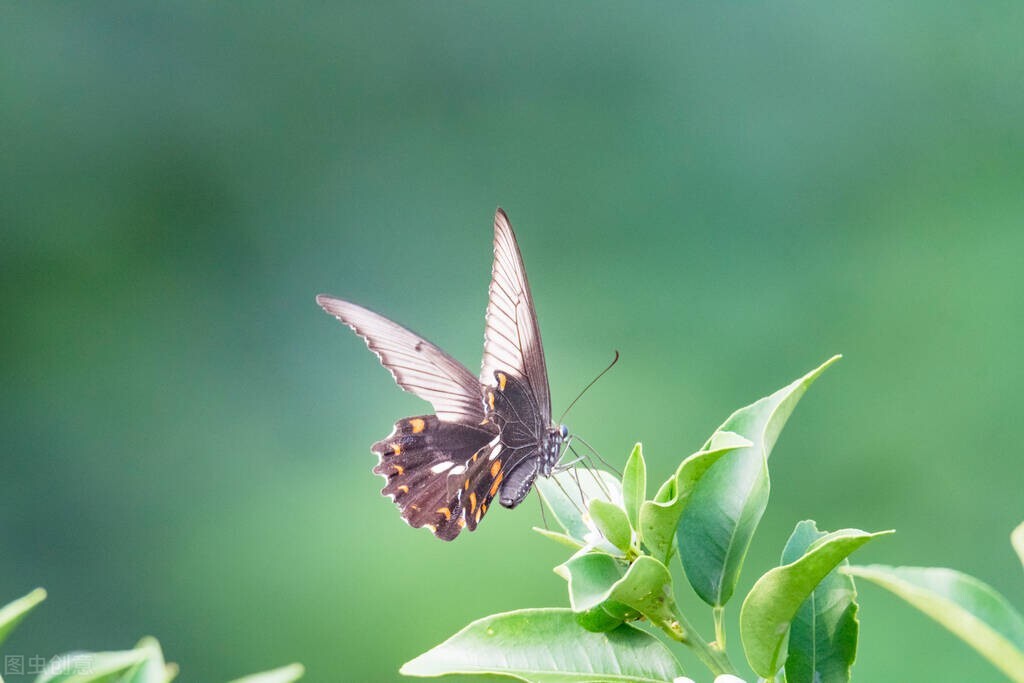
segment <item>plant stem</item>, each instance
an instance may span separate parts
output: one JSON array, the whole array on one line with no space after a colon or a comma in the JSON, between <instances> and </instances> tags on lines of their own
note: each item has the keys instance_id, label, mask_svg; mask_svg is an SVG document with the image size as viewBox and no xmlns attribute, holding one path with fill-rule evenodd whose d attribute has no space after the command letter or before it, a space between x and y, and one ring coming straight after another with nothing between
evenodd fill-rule
<instances>
[{"instance_id":1,"label":"plant stem","mask_svg":"<svg viewBox=\"0 0 1024 683\"><path fill-rule=\"evenodd\" d=\"M715 630L715 642L718 648L725 651L726 645L726 638L724 628L724 606L717 606L713 608L713 614Z\"/></svg>"},{"instance_id":2,"label":"plant stem","mask_svg":"<svg viewBox=\"0 0 1024 683\"><path fill-rule=\"evenodd\" d=\"M715 608L715 620L716 642L712 644L707 643L685 617L673 601L672 607L673 613L683 633L682 639L668 628L662 628L671 638L691 647L699 658L716 676L726 674L739 675L738 671L729 659L725 649L725 642L724 625L720 620L722 608ZM680 573L685 577L685 571L680 554L677 549L674 554L678 562Z\"/></svg>"},{"instance_id":3,"label":"plant stem","mask_svg":"<svg viewBox=\"0 0 1024 683\"><path fill-rule=\"evenodd\" d=\"M673 614L677 623L675 629L663 626L663 630L670 638L690 647L696 655L716 676L724 674L738 675L738 672L729 659L725 651L716 646L705 641L676 606L672 604Z\"/></svg>"}]
</instances>

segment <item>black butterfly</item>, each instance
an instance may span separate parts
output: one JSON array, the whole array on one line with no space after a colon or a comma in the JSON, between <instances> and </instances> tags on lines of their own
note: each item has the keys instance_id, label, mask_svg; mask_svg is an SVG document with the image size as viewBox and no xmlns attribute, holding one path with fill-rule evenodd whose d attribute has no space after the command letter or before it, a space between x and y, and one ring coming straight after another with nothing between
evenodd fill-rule
<instances>
[{"instance_id":1,"label":"black butterfly","mask_svg":"<svg viewBox=\"0 0 1024 683\"><path fill-rule=\"evenodd\" d=\"M525 499L537 475L550 476L559 460L568 429L552 423L550 394L545 361L536 315L519 248L506 214L499 207L494 218L494 259L487 311L482 371L479 380L463 365L424 338L386 318L352 303L320 294L318 304L362 337L400 387L432 403L436 414L398 420L391 434L371 447L380 460L373 471L388 479L382 493L392 498L411 527L427 527L439 538L452 541L464 527L474 530L496 495L502 506L512 509Z\"/></svg>"}]
</instances>

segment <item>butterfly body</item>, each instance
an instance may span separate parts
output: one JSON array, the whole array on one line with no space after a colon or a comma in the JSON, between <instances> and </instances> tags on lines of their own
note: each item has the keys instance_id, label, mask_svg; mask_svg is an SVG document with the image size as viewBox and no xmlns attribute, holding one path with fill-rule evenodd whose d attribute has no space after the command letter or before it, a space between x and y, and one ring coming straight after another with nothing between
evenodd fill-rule
<instances>
[{"instance_id":1,"label":"butterfly body","mask_svg":"<svg viewBox=\"0 0 1024 683\"><path fill-rule=\"evenodd\" d=\"M504 507L513 508L526 497L536 476L550 476L561 455L561 447L568 432L564 425L556 427L550 424L550 418L545 422L541 421L531 390L523 381L500 372L495 372L497 384L484 392L489 410L487 419L498 426L501 446L515 466L507 474L502 486L499 501Z\"/></svg>"},{"instance_id":2,"label":"butterfly body","mask_svg":"<svg viewBox=\"0 0 1024 683\"><path fill-rule=\"evenodd\" d=\"M405 327L356 304L324 295L316 297L320 305L363 338L400 387L434 404L435 414L405 418L396 422L391 434L371 447L380 460L373 471L388 480L381 493L392 498L410 526L430 528L439 539L453 540L463 528L474 530L496 496L503 507L514 508L526 498L537 476L550 476L559 460L569 431L564 425L553 425L546 368L537 320L519 249L506 214L500 208L495 215L494 262L487 310L483 364L479 380L446 352Z\"/></svg>"}]
</instances>

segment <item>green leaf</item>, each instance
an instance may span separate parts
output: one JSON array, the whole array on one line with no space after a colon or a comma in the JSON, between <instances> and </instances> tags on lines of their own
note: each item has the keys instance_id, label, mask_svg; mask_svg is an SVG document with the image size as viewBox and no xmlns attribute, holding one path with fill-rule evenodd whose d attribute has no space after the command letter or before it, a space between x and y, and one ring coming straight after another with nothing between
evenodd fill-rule
<instances>
[{"instance_id":1,"label":"green leaf","mask_svg":"<svg viewBox=\"0 0 1024 683\"><path fill-rule=\"evenodd\" d=\"M151 637L145 637L136 646L135 651L142 652L144 656L143 660L123 677L118 679L119 683L168 683L175 678L178 672L176 665L170 665L166 664L161 648L157 640Z\"/></svg>"},{"instance_id":2,"label":"green leaf","mask_svg":"<svg viewBox=\"0 0 1024 683\"><path fill-rule=\"evenodd\" d=\"M664 564L649 556L642 556L629 565L604 553L591 552L578 554L554 570L569 582L570 605L575 612L588 612L598 606L612 604L611 612L625 620L635 619L641 614L657 626L668 629L679 636L684 635L674 615L674 600L670 573ZM622 613L617 605L623 605L633 612Z\"/></svg>"},{"instance_id":3,"label":"green leaf","mask_svg":"<svg viewBox=\"0 0 1024 683\"><path fill-rule=\"evenodd\" d=\"M691 455L680 464L675 473L660 488L652 500L646 501L640 507L638 530L643 544L651 555L667 564L671 558L677 526L696 484L712 465L721 457L739 448L749 447L751 442L731 432L718 432L712 450L703 450Z\"/></svg>"},{"instance_id":4,"label":"green leaf","mask_svg":"<svg viewBox=\"0 0 1024 683\"><path fill-rule=\"evenodd\" d=\"M576 613L577 623L588 631L599 632L606 632L617 628L626 621L638 618L638 614L622 604L608 601L584 612Z\"/></svg>"},{"instance_id":5,"label":"green leaf","mask_svg":"<svg viewBox=\"0 0 1024 683\"><path fill-rule=\"evenodd\" d=\"M235 680L230 683L291 683L301 678L305 672L304 667L300 664L295 663L276 669L247 676Z\"/></svg>"},{"instance_id":6,"label":"green leaf","mask_svg":"<svg viewBox=\"0 0 1024 683\"><path fill-rule=\"evenodd\" d=\"M718 432L732 431L752 442L752 446L714 464L697 485L681 518L677 534L679 550L686 575L697 594L707 603L716 607L724 605L731 598L752 538L766 507L770 488L767 466L767 460L785 423L807 388L840 356L835 356L819 367L771 395L733 413L712 437L702 450L710 450Z\"/></svg>"},{"instance_id":7,"label":"green leaf","mask_svg":"<svg viewBox=\"0 0 1024 683\"><path fill-rule=\"evenodd\" d=\"M616 505L600 499L591 500L589 509L590 517L599 532L614 546L626 553L632 546L632 529L625 511Z\"/></svg>"},{"instance_id":8,"label":"green leaf","mask_svg":"<svg viewBox=\"0 0 1024 683\"><path fill-rule=\"evenodd\" d=\"M695 489L677 528L677 546L686 576L698 596L713 607L723 606L731 599L751 540L766 507L770 490L767 462L754 448L737 451L731 458L720 462L727 467L712 466Z\"/></svg>"},{"instance_id":9,"label":"green leaf","mask_svg":"<svg viewBox=\"0 0 1024 683\"><path fill-rule=\"evenodd\" d=\"M26 595L0 608L0 645L4 642L10 633L27 614L46 598L46 591L40 587Z\"/></svg>"},{"instance_id":10,"label":"green leaf","mask_svg":"<svg viewBox=\"0 0 1024 683\"><path fill-rule=\"evenodd\" d=\"M770 570L760 577L744 600L740 615L740 633L747 659L752 669L763 678L772 678L783 664L784 648L790 625L800 606L812 593L819 582L852 552L873 538L890 533L886 531L873 534L855 529L845 529L829 533L816 540L800 558L793 562Z\"/></svg>"},{"instance_id":11,"label":"green leaf","mask_svg":"<svg viewBox=\"0 0 1024 683\"><path fill-rule=\"evenodd\" d=\"M612 681L665 682L683 674L680 665L662 642L650 634L625 624L609 632L596 633L585 630L577 624L573 613L567 609L532 609L494 615L475 621L441 644L404 665L400 671L403 675L427 677L455 674L481 675L496 674L536 683L552 683L564 681Z\"/></svg>"},{"instance_id":12,"label":"green leaf","mask_svg":"<svg viewBox=\"0 0 1024 683\"><path fill-rule=\"evenodd\" d=\"M630 567L625 576L612 587L609 593L609 599L623 604L641 613L657 626L667 629L681 637L683 633L674 615L675 605L670 572L663 563L649 556L640 556Z\"/></svg>"},{"instance_id":13,"label":"green leaf","mask_svg":"<svg viewBox=\"0 0 1024 683\"><path fill-rule=\"evenodd\" d=\"M629 566L625 561L600 552L582 552L575 555L564 563L553 570L568 582L570 602L573 611L579 613L588 611L610 599L611 588L624 577Z\"/></svg>"},{"instance_id":14,"label":"green leaf","mask_svg":"<svg viewBox=\"0 0 1024 683\"><path fill-rule=\"evenodd\" d=\"M952 632L976 650L1010 678L1018 683L1024 683L1024 617L1014 610L1003 596L986 584L971 576L950 569L938 568L896 567L878 565L846 567L843 571L856 577L868 580L888 590L912 605Z\"/></svg>"},{"instance_id":15,"label":"green leaf","mask_svg":"<svg viewBox=\"0 0 1024 683\"><path fill-rule=\"evenodd\" d=\"M1022 523L1016 527L1011 534L1011 542L1023 566L1024 564L1024 523Z\"/></svg>"},{"instance_id":16,"label":"green leaf","mask_svg":"<svg viewBox=\"0 0 1024 683\"><path fill-rule=\"evenodd\" d=\"M642 451L642 444L638 442L634 447L626 463L623 473L622 483L625 511L632 528L639 529L639 518L641 506L646 498L646 466Z\"/></svg>"},{"instance_id":17,"label":"green leaf","mask_svg":"<svg viewBox=\"0 0 1024 683\"><path fill-rule=\"evenodd\" d=\"M538 527L532 527L532 530L543 536L560 544L569 547L575 551L583 547L583 542L573 538L563 533L558 532Z\"/></svg>"},{"instance_id":18,"label":"green leaf","mask_svg":"<svg viewBox=\"0 0 1024 683\"><path fill-rule=\"evenodd\" d=\"M168 683L176 677L178 670L176 665L166 663L159 644L153 637L142 638L134 650L110 652L74 652L54 658L44 672L36 679L37 683Z\"/></svg>"},{"instance_id":19,"label":"green leaf","mask_svg":"<svg viewBox=\"0 0 1024 683\"><path fill-rule=\"evenodd\" d=\"M621 506L623 502L621 483L613 474L597 470L569 470L546 477L538 477L535 484L545 504L555 519L568 536L584 544L599 541L600 535L587 512L591 500L600 499Z\"/></svg>"},{"instance_id":20,"label":"green leaf","mask_svg":"<svg viewBox=\"0 0 1024 683\"><path fill-rule=\"evenodd\" d=\"M833 569L818 585L800 607L791 624L785 670L787 683L847 683L850 679L850 672L856 653L859 629L855 587L851 577ZM782 554L782 564L789 564L798 560L814 542L825 536L825 532L818 531L814 522L809 520L798 523ZM847 565L848 561L843 559L839 566Z\"/></svg>"},{"instance_id":21,"label":"green leaf","mask_svg":"<svg viewBox=\"0 0 1024 683\"><path fill-rule=\"evenodd\" d=\"M36 678L36 683L111 683L122 680L122 676L144 662L150 653L142 649L107 652L78 652L70 653L54 658L46 669Z\"/></svg>"}]
</instances>

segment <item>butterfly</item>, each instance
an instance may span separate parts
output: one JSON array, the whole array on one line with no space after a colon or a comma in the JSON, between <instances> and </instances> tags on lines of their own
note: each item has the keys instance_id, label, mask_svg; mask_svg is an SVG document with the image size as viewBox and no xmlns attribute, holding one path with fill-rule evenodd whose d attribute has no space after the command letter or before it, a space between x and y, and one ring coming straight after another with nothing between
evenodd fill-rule
<instances>
[{"instance_id":1,"label":"butterfly","mask_svg":"<svg viewBox=\"0 0 1024 683\"><path fill-rule=\"evenodd\" d=\"M496 496L505 508L514 508L526 498L536 478L553 474L569 434L567 427L553 424L546 364L535 309L518 244L507 215L499 207L494 218L494 257L487 309L482 367L479 379L447 353L418 334L374 312L353 303L325 295L317 296L317 304L360 336L401 388L433 404L434 414L399 419L390 435L371 447L380 460L372 471L387 478L382 494L392 498L411 527L427 527L439 538L450 542L465 528L474 531Z\"/></svg>"}]
</instances>

